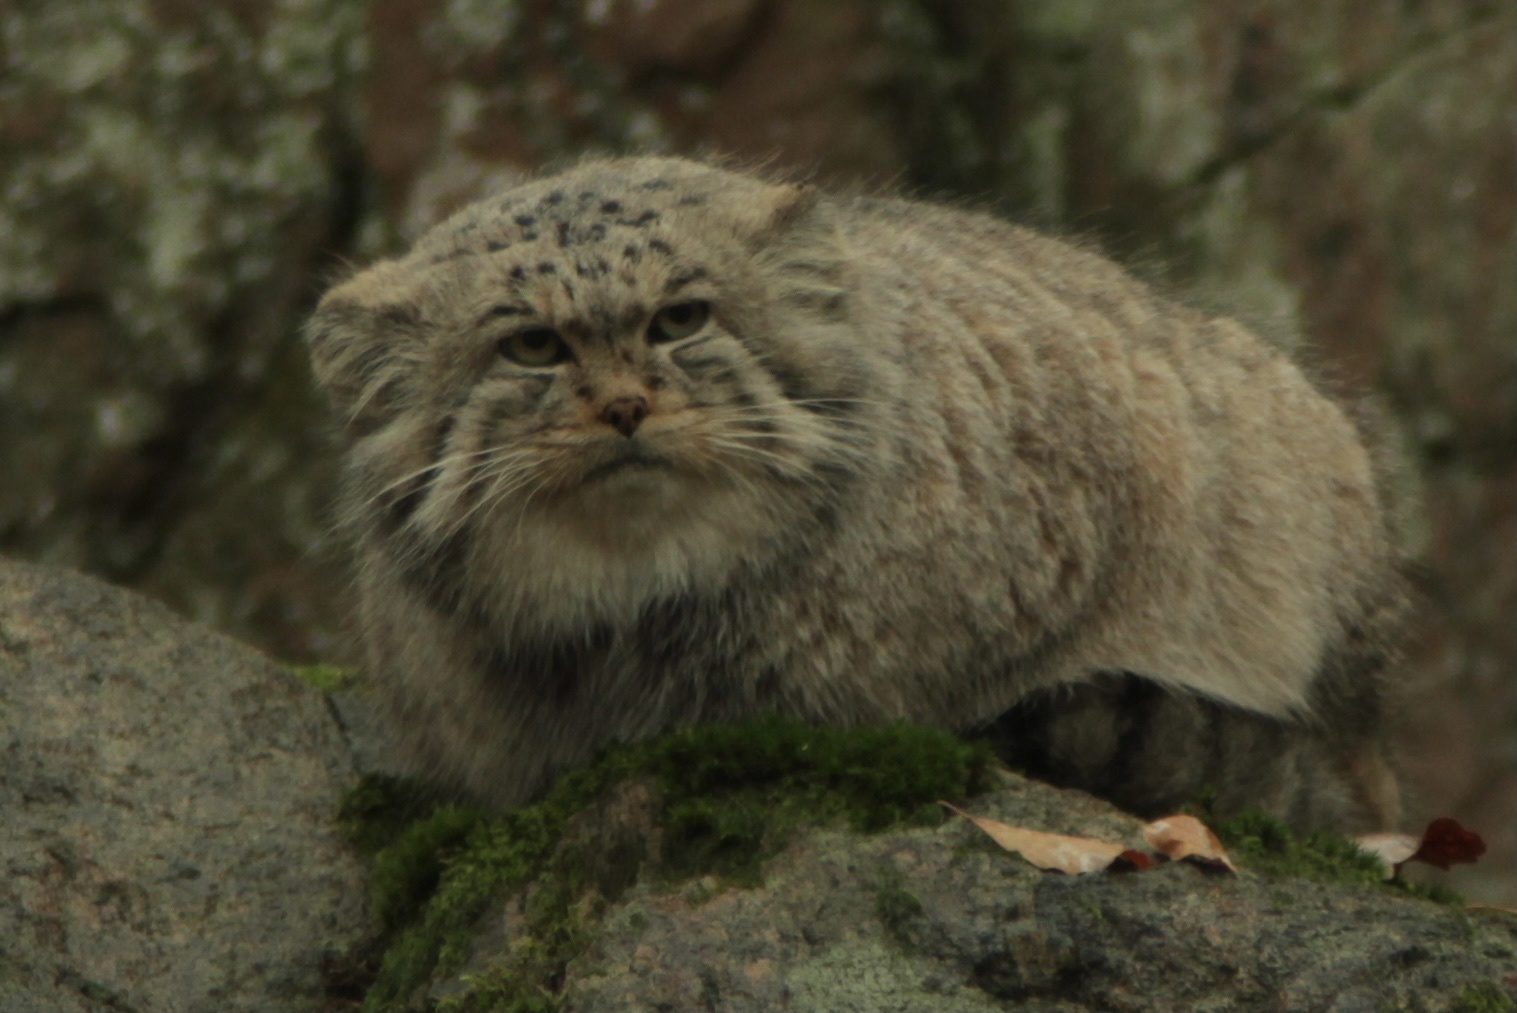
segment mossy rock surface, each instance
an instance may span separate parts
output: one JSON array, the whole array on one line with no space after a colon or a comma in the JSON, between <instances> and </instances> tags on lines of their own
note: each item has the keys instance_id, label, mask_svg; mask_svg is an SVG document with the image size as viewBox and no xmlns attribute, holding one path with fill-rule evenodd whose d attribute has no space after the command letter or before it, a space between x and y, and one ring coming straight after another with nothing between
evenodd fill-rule
<instances>
[{"instance_id":1,"label":"mossy rock surface","mask_svg":"<svg viewBox=\"0 0 1517 1013\"><path fill-rule=\"evenodd\" d=\"M566 776L542 801L507 815L490 814L455 802L431 802L411 784L371 777L348 798L342 817L356 846L373 856L373 909L385 939L365 1008L380 1010L416 1007L534 1009L551 1007L566 964L588 946L605 911L637 883L680 889L693 897L763 885L765 863L805 828L823 826L868 833L904 825L936 825L938 798L964 799L989 787L990 751L937 731L904 725L852 730L817 728L776 719L736 725L693 729L634 747L612 750L593 766ZM503 908L514 929L502 952L485 956L477 945L482 925ZM481 962L486 967L467 985L449 984L461 968Z\"/></svg>"},{"instance_id":2,"label":"mossy rock surface","mask_svg":"<svg viewBox=\"0 0 1517 1013\"><path fill-rule=\"evenodd\" d=\"M373 858L375 915L384 935L372 951L364 1006L374 1010L766 1009L1133 1010L1327 1008L1336 1002L1403 1010L1498 1009L1517 998L1517 919L1436 903L1380 883L1373 863L1345 840L1292 833L1276 821L1252 815L1217 823L1244 872L1221 877L1181 863L1134 875L1063 876L1038 871L959 820L945 820L934 801L971 799L977 812L1022 825L1140 844L1139 822L1095 799L996 771L986 750L943 734L906 726L844 731L765 721L732 727L698 729L609 753L531 806L504 816L430 798L405 783L372 779L350 797L343 816L354 841Z\"/></svg>"}]
</instances>

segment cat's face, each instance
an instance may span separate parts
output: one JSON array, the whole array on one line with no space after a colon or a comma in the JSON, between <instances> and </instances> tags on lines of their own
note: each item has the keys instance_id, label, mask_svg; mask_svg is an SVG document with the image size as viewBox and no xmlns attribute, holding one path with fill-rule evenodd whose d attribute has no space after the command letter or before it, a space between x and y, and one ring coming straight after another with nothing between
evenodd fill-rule
<instances>
[{"instance_id":1,"label":"cat's face","mask_svg":"<svg viewBox=\"0 0 1517 1013\"><path fill-rule=\"evenodd\" d=\"M424 237L406 258L373 268L327 294L309 332L317 374L350 424L358 512L433 542L463 534L513 553L551 540L560 551L704 553L694 545L757 536L828 500L849 478L868 439L869 368L855 345L844 261L806 192L670 160L665 171L635 180L598 166L537 182L466 210Z\"/></svg>"}]
</instances>

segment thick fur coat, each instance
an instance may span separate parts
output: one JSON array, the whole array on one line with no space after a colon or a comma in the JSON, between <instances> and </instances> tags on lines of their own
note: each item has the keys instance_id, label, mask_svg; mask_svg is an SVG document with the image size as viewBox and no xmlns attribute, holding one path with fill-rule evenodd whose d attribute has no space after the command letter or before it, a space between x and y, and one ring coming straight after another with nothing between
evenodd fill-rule
<instances>
[{"instance_id":1,"label":"thick fur coat","mask_svg":"<svg viewBox=\"0 0 1517 1013\"><path fill-rule=\"evenodd\" d=\"M1284 355L1239 325L1168 301L1100 256L979 214L904 200L843 197L674 158L589 161L463 210L424 236L406 256L367 269L327 293L307 330L313 364L349 439L344 518L356 551L369 676L425 769L500 805L521 803L607 742L768 711L844 725L905 719L965 731L995 726L1007 749L1037 769L1151 811L1209 788L1227 809L1256 803L1302 823L1361 829L1393 820L1396 790L1380 751L1381 684L1401 620L1403 594L1369 455L1352 420Z\"/></svg>"}]
</instances>

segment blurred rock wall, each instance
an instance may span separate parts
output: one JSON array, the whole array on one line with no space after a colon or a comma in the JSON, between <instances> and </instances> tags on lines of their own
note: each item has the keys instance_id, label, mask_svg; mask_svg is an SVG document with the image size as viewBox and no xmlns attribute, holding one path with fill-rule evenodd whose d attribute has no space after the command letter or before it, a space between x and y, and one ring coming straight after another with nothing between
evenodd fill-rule
<instances>
[{"instance_id":1,"label":"blurred rock wall","mask_svg":"<svg viewBox=\"0 0 1517 1013\"><path fill-rule=\"evenodd\" d=\"M296 329L327 277L398 247L445 211L546 161L589 150L712 151L794 168L820 180L894 186L971 201L1096 243L1178 293L1234 312L1300 352L1328 382L1384 395L1413 462L1403 482L1426 506L1407 534L1424 548L1424 634L1414 652L1403 742L1418 814L1454 814L1485 831L1494 851L1462 884L1481 898L1517 903L1517 8L1494 0L588 0L0 0L0 552L78 567L154 593L181 610L294 660L342 652L343 567L323 540L334 459L322 409L311 391Z\"/></svg>"}]
</instances>

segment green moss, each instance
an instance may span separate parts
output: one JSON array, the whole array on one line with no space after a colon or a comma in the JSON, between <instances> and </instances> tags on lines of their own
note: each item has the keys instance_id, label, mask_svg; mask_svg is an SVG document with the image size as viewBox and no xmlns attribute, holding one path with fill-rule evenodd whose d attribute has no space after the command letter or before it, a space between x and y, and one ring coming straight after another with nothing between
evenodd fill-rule
<instances>
[{"instance_id":1,"label":"green moss","mask_svg":"<svg viewBox=\"0 0 1517 1013\"><path fill-rule=\"evenodd\" d=\"M438 1008L542 1010L554 1007L553 987L566 962L587 946L605 909L642 875L673 882L706 875L735 887L759 882L762 861L780 850L800 826L824 824L874 831L905 823L938 821L937 798L964 798L987 788L992 752L944 733L905 725L841 731L770 719L736 725L692 729L641 745L614 749L588 768L566 775L539 803L496 817L457 804L418 805L424 794L373 778L353 793L343 807L344 823L361 850L380 838L389 842L373 852L374 908L388 942L364 1007L375 1011L427 1006L422 989L464 966L480 915L511 897L517 898L527 929L513 949L438 1004ZM653 787L663 848L651 856L641 835L582 843L565 834L566 822L620 784L636 777Z\"/></svg>"},{"instance_id":2,"label":"green moss","mask_svg":"<svg viewBox=\"0 0 1517 1013\"><path fill-rule=\"evenodd\" d=\"M936 799L978 790L989 761L989 750L931 730L901 725L844 731L770 720L739 726L694 729L662 740L648 753L646 769L658 779L665 798L663 875L676 880L713 872L738 886L758 883L760 862L778 849L797 825L838 824L868 832L903 823L937 823Z\"/></svg>"},{"instance_id":3,"label":"green moss","mask_svg":"<svg viewBox=\"0 0 1517 1013\"><path fill-rule=\"evenodd\" d=\"M1514 1013L1517 1009L1517 1002L1495 982L1483 981L1460 988L1453 1009L1457 1013Z\"/></svg>"},{"instance_id":4,"label":"green moss","mask_svg":"<svg viewBox=\"0 0 1517 1013\"><path fill-rule=\"evenodd\" d=\"M299 679L325 692L332 692L346 687L355 677L355 669L325 664L289 665L289 670Z\"/></svg>"},{"instance_id":5,"label":"green moss","mask_svg":"<svg viewBox=\"0 0 1517 1013\"><path fill-rule=\"evenodd\" d=\"M1075 905L1089 915L1096 923L1104 923L1106 919L1104 909L1092 896L1077 893L1074 897Z\"/></svg>"},{"instance_id":6,"label":"green moss","mask_svg":"<svg viewBox=\"0 0 1517 1013\"><path fill-rule=\"evenodd\" d=\"M465 976L462 980L463 989L436 1002L437 1013L473 1013L480 1010L505 1011L509 1013L551 1013L559 1007L557 996L545 982L550 980L551 969L557 965L550 949L530 939L527 944L483 974Z\"/></svg>"},{"instance_id":7,"label":"green moss","mask_svg":"<svg viewBox=\"0 0 1517 1013\"><path fill-rule=\"evenodd\" d=\"M1463 906L1466 902L1464 895L1452 889L1435 884L1421 884L1397 878L1387 885L1403 891L1409 895L1440 904L1456 906Z\"/></svg>"},{"instance_id":8,"label":"green moss","mask_svg":"<svg viewBox=\"0 0 1517 1013\"><path fill-rule=\"evenodd\" d=\"M1249 812L1227 819L1211 823L1233 858L1255 872L1277 878L1302 877L1330 883L1384 886L1400 890L1414 896L1441 903L1463 903L1463 899L1455 892L1442 887L1417 884L1398 879L1390 881L1384 880L1381 860L1345 838L1330 833L1312 832L1298 835L1278 819L1256 812Z\"/></svg>"},{"instance_id":9,"label":"green moss","mask_svg":"<svg viewBox=\"0 0 1517 1013\"><path fill-rule=\"evenodd\" d=\"M1214 828L1233 857L1254 871L1273 877L1303 877L1328 882L1351 884L1378 884L1383 881L1380 861L1340 836L1311 832L1299 836L1278 819L1256 812L1248 812L1216 824Z\"/></svg>"},{"instance_id":10,"label":"green moss","mask_svg":"<svg viewBox=\"0 0 1517 1013\"><path fill-rule=\"evenodd\" d=\"M368 775L345 796L339 807L339 825L351 845L365 857L372 858L382 849L395 843L407 828L427 818L445 801L433 790L412 782L384 775Z\"/></svg>"},{"instance_id":11,"label":"green moss","mask_svg":"<svg viewBox=\"0 0 1517 1013\"><path fill-rule=\"evenodd\" d=\"M436 889L449 862L469 844L471 834L485 819L479 811L465 806L450 804L439 807L427 817L406 828L393 843L376 854L372 872L372 902L376 921L385 930L402 927L412 918L422 904Z\"/></svg>"}]
</instances>

